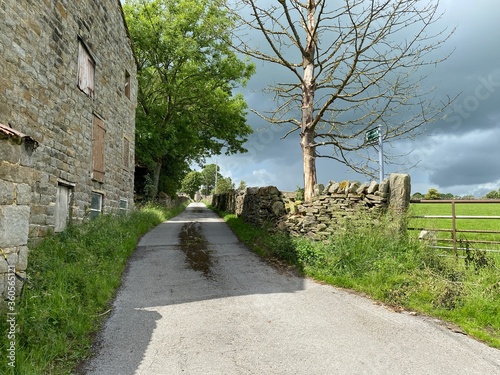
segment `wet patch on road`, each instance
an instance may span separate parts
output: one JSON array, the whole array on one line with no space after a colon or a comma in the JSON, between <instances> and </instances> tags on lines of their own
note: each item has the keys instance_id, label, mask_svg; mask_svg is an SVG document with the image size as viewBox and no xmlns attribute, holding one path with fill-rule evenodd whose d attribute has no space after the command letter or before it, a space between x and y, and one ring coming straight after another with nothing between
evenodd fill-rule
<instances>
[{"instance_id":1,"label":"wet patch on road","mask_svg":"<svg viewBox=\"0 0 500 375\"><path fill-rule=\"evenodd\" d=\"M208 249L207 242L201 233L200 224L195 222L191 222L183 225L179 234L180 248L186 256L186 262L189 268L199 272L202 272L204 276L211 279L215 277L213 270L214 261L211 255L212 251Z\"/></svg>"}]
</instances>

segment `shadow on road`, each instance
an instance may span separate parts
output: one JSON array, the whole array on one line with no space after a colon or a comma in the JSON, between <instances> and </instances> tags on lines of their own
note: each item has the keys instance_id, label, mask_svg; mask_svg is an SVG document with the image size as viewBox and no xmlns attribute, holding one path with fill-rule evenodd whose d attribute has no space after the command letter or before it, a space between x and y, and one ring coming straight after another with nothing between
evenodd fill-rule
<instances>
[{"instance_id":1,"label":"shadow on road","mask_svg":"<svg viewBox=\"0 0 500 375\"><path fill-rule=\"evenodd\" d=\"M133 375L140 366L161 320L170 318L163 315L169 306L248 295L283 293L292 293L304 289L304 280L291 273L282 273L248 250L217 215L200 204L190 206L180 215L158 226L142 238L130 260L122 284L113 305L113 312L107 321L95 344L95 354L93 358L82 365L79 374L110 374ZM196 313L203 314L203 308L200 304Z\"/></svg>"}]
</instances>

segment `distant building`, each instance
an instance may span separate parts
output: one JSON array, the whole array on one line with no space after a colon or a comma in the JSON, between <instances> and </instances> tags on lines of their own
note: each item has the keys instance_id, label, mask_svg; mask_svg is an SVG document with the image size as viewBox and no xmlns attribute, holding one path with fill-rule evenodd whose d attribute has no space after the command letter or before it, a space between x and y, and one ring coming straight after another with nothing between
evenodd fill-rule
<instances>
[{"instance_id":1,"label":"distant building","mask_svg":"<svg viewBox=\"0 0 500 375\"><path fill-rule=\"evenodd\" d=\"M137 98L136 61L119 0L58 0L36 1L2 0L0 7L0 295L6 293L4 284L9 265L15 266L19 279L24 278L28 256L28 241L43 237L51 230L58 232L63 230L69 221L79 222L85 218L98 215L102 212L126 212L133 204L135 112Z\"/></svg>"}]
</instances>

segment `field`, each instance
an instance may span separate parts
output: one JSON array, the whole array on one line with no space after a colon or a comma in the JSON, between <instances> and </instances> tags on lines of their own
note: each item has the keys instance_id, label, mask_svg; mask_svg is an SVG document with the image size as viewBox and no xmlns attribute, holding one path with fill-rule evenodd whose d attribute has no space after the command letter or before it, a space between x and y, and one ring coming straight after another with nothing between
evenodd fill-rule
<instances>
[{"instance_id":1,"label":"field","mask_svg":"<svg viewBox=\"0 0 500 375\"><path fill-rule=\"evenodd\" d=\"M463 248L482 249L495 252L500 252L500 233L484 233L490 231L500 232L500 203L461 203L457 202L455 205L455 216L479 216L498 217L487 219L456 218L457 240L457 248ZM410 216L452 216L452 207L451 203L412 203L410 209ZM434 218L409 218L408 228L444 229L448 230L452 230L452 219ZM443 231L435 231L438 241L438 245L444 247L453 247L452 237L452 233ZM410 230L412 236L418 237L420 230ZM475 241L494 242L499 242L498 244L483 243ZM466 232L459 231L483 231L483 233Z\"/></svg>"}]
</instances>

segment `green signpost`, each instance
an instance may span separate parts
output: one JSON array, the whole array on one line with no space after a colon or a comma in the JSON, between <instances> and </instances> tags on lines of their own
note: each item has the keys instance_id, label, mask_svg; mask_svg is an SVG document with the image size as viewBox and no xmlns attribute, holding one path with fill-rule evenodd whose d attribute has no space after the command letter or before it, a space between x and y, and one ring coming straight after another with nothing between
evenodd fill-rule
<instances>
[{"instance_id":1,"label":"green signpost","mask_svg":"<svg viewBox=\"0 0 500 375\"><path fill-rule=\"evenodd\" d=\"M369 130L365 133L365 142L368 144L374 144L372 145L378 144L379 148L379 164L380 168L379 177L379 183L381 183L383 179L384 174L383 155L383 140L381 128L381 124L377 127Z\"/></svg>"},{"instance_id":2,"label":"green signpost","mask_svg":"<svg viewBox=\"0 0 500 375\"><path fill-rule=\"evenodd\" d=\"M379 129L378 127L367 131L365 135L366 142L368 143L372 143L379 140Z\"/></svg>"}]
</instances>

